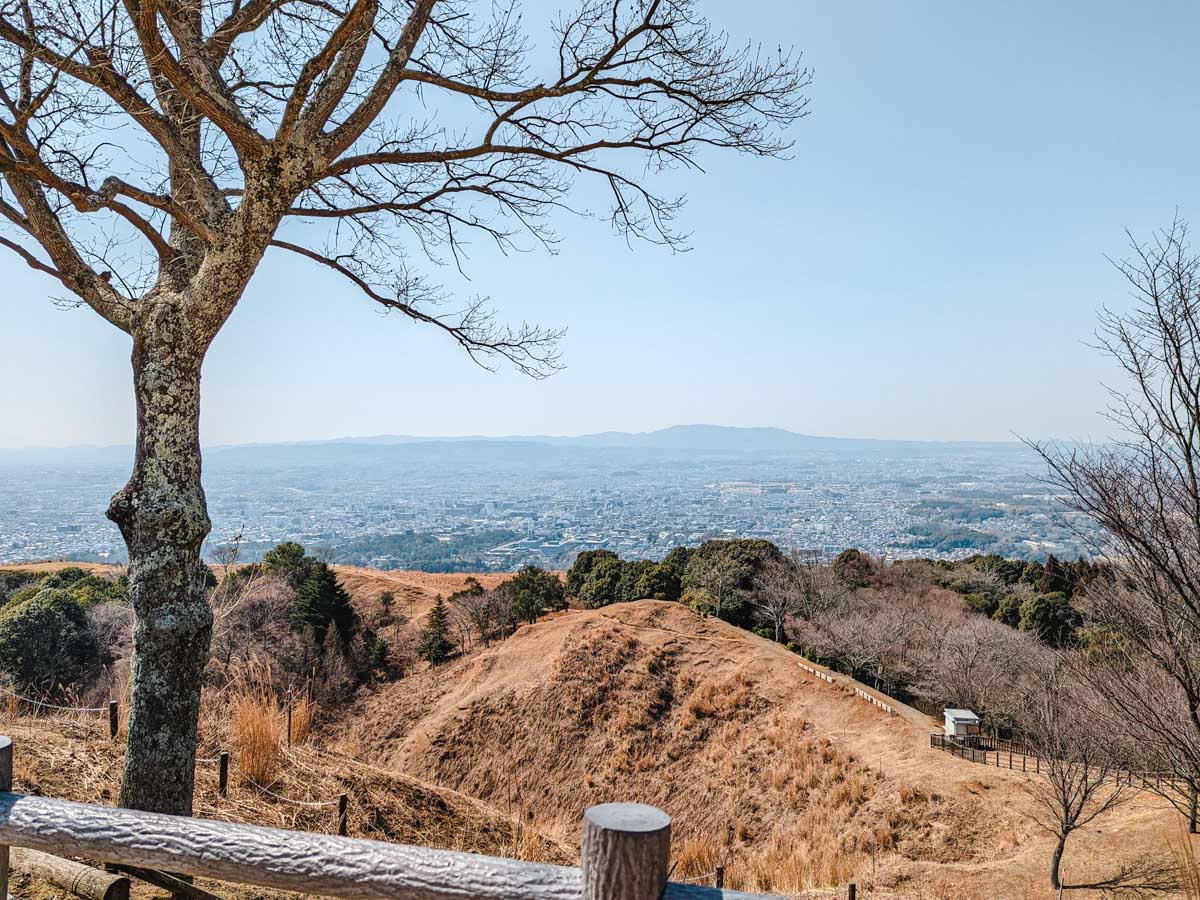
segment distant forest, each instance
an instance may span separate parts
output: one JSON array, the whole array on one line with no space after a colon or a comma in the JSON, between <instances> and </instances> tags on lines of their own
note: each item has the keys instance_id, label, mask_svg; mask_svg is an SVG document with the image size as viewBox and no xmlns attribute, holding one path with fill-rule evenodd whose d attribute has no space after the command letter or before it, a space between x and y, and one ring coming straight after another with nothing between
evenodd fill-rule
<instances>
[{"instance_id":1,"label":"distant forest","mask_svg":"<svg viewBox=\"0 0 1200 900\"><path fill-rule=\"evenodd\" d=\"M374 566L384 568L418 569L426 572L482 571L488 569L483 556L486 551L521 536L516 532L504 529L492 529L468 534L445 536L412 531L368 537L339 546L329 554L332 561L341 564Z\"/></svg>"}]
</instances>

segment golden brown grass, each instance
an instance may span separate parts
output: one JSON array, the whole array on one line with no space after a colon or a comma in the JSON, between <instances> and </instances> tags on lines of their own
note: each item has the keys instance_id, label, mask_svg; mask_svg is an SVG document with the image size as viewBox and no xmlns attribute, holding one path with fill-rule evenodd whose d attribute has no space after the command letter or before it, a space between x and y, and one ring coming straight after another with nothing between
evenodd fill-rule
<instances>
[{"instance_id":1,"label":"golden brown grass","mask_svg":"<svg viewBox=\"0 0 1200 900\"><path fill-rule=\"evenodd\" d=\"M684 665L672 643L651 643L646 634L602 624L571 635L547 667L547 679L457 705L419 763L425 776L499 806L518 784L535 821L567 841L576 834L581 810L594 803L625 800L656 804L672 814L676 876L686 880L711 875L719 861L726 866L726 885L733 889L792 892L844 884L875 848L894 845L893 836L866 811L880 777L827 739L816 736L801 718L775 711L751 672L741 667L699 670ZM464 663L436 675L453 684ZM416 689L405 699L425 707L430 701Z\"/></svg>"},{"instance_id":2,"label":"golden brown grass","mask_svg":"<svg viewBox=\"0 0 1200 900\"><path fill-rule=\"evenodd\" d=\"M1200 865L1197 860L1191 837L1186 827L1181 827L1179 839L1173 843L1171 848L1175 860L1181 894L1188 900L1200 900Z\"/></svg>"},{"instance_id":3,"label":"golden brown grass","mask_svg":"<svg viewBox=\"0 0 1200 900\"><path fill-rule=\"evenodd\" d=\"M280 739L277 727L277 711L273 697L261 687L244 685L235 690L229 701L230 747L235 763L233 768L241 782L268 786L274 781L281 756Z\"/></svg>"},{"instance_id":4,"label":"golden brown grass","mask_svg":"<svg viewBox=\"0 0 1200 900\"><path fill-rule=\"evenodd\" d=\"M304 744L312 734L313 720L315 711L314 704L306 697L302 697L292 702L291 707L291 741L293 745Z\"/></svg>"}]
</instances>

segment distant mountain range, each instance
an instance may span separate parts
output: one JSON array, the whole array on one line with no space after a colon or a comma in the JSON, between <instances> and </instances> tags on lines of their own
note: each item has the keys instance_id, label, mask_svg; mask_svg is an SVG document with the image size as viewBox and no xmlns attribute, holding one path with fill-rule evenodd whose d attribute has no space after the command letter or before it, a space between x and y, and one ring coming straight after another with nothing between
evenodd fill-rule
<instances>
[{"instance_id":1,"label":"distant mountain range","mask_svg":"<svg viewBox=\"0 0 1200 900\"><path fill-rule=\"evenodd\" d=\"M1008 450L1021 448L1018 442L983 442L911 441L813 436L773 427L741 427L696 424L674 426L647 432L626 432L612 431L574 436L531 435L493 436L474 435L450 437L403 435L381 435L305 441L214 445L204 448L209 456L232 454L238 456L263 451L276 451L292 457L305 455L305 448L320 449L315 455L327 457L345 453L378 451L386 447L429 445L447 450L449 444L460 450L471 444L473 449L518 450L517 445L540 444L546 449L623 449L653 451L697 451L745 453L775 453L791 451L917 450L954 449ZM0 462L50 463L127 461L132 449L130 445L81 445L62 448L0 449Z\"/></svg>"},{"instance_id":2,"label":"distant mountain range","mask_svg":"<svg viewBox=\"0 0 1200 900\"><path fill-rule=\"evenodd\" d=\"M857 445L873 447L890 446L916 447L927 446L978 446L1015 447L1019 442L941 441L922 441L832 437L808 435L774 427L746 427L694 424L673 426L646 432L608 431L575 436L531 435L490 436L476 435L452 437L397 435L381 435L298 442L302 445L329 444L354 444L385 445L423 443L508 443L515 442L584 447L691 450L725 450L768 451L825 447L848 448Z\"/></svg>"}]
</instances>

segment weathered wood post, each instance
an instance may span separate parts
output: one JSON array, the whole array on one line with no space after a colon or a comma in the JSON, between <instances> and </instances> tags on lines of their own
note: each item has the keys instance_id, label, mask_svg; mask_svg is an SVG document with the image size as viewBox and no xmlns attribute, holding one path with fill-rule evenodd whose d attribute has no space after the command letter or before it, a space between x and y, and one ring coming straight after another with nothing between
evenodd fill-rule
<instances>
[{"instance_id":1,"label":"weathered wood post","mask_svg":"<svg viewBox=\"0 0 1200 900\"><path fill-rule=\"evenodd\" d=\"M847 893L848 900L856 900L856 883L851 882L848 886L848 895Z\"/></svg>"},{"instance_id":2,"label":"weathered wood post","mask_svg":"<svg viewBox=\"0 0 1200 900\"><path fill-rule=\"evenodd\" d=\"M725 867L721 864L717 864L715 872L715 887L719 889L723 889L725 880Z\"/></svg>"},{"instance_id":3,"label":"weathered wood post","mask_svg":"<svg viewBox=\"0 0 1200 900\"><path fill-rule=\"evenodd\" d=\"M287 745L290 749L292 745L292 732L293 712L292 699L289 693L287 709Z\"/></svg>"},{"instance_id":4,"label":"weathered wood post","mask_svg":"<svg viewBox=\"0 0 1200 900\"><path fill-rule=\"evenodd\" d=\"M670 818L665 812L646 804L611 803L591 807L585 811L581 855L583 885L582 900L659 900L667 881L669 856Z\"/></svg>"},{"instance_id":5,"label":"weathered wood post","mask_svg":"<svg viewBox=\"0 0 1200 900\"><path fill-rule=\"evenodd\" d=\"M347 812L348 804L348 795L343 793L338 797L338 834L344 836L348 834Z\"/></svg>"},{"instance_id":6,"label":"weathered wood post","mask_svg":"<svg viewBox=\"0 0 1200 900\"><path fill-rule=\"evenodd\" d=\"M114 874L70 860L32 850L13 848L11 852L11 860L13 867L50 883L76 896L90 900L128 900L130 892L130 881L128 877Z\"/></svg>"},{"instance_id":7,"label":"weathered wood post","mask_svg":"<svg viewBox=\"0 0 1200 900\"><path fill-rule=\"evenodd\" d=\"M116 739L119 729L119 702L116 700L110 700L108 705L110 738Z\"/></svg>"},{"instance_id":8,"label":"weathered wood post","mask_svg":"<svg viewBox=\"0 0 1200 900\"><path fill-rule=\"evenodd\" d=\"M220 797L225 797L227 793L229 766L229 751L221 751L219 755L219 774L218 793Z\"/></svg>"},{"instance_id":9,"label":"weathered wood post","mask_svg":"<svg viewBox=\"0 0 1200 900\"><path fill-rule=\"evenodd\" d=\"M0 792L11 792L13 785L13 745L12 738L7 736L0 736ZM9 866L10 848L4 844L0 849L0 900L7 900L8 896Z\"/></svg>"}]
</instances>

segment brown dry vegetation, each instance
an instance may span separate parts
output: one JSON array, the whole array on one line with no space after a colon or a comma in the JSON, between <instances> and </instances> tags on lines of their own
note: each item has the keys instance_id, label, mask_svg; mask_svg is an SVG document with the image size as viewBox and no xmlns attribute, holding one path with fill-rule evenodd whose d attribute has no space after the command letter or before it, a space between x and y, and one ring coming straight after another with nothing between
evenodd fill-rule
<instances>
[{"instance_id":1,"label":"brown dry vegetation","mask_svg":"<svg viewBox=\"0 0 1200 900\"><path fill-rule=\"evenodd\" d=\"M585 806L618 798L655 803L674 816L675 878L702 877L723 863L729 887L788 893L845 885L851 879L875 897L1044 897L1049 843L1025 816L1027 776L953 759L928 748L928 734L937 723L907 707L895 719L855 697L849 686L822 683L804 673L786 649L715 620L701 618L678 604L643 601L564 615L521 628L512 638L488 650L386 687L360 701L341 738L346 751L496 804L519 801L540 827L570 844ZM1080 835L1068 873L1097 878L1132 859L1168 853L1175 820L1159 802L1143 797Z\"/></svg>"},{"instance_id":2,"label":"brown dry vegetation","mask_svg":"<svg viewBox=\"0 0 1200 900\"><path fill-rule=\"evenodd\" d=\"M850 685L820 682L800 670L794 653L676 604L644 601L558 615L520 628L511 638L454 662L363 690L350 709L311 711L316 732L310 745L279 749L264 787L297 800L329 800L344 792L351 796L351 834L554 861L574 861L581 810L590 803L619 799L656 803L674 816L674 879L705 877L723 863L730 887L795 894L858 882L861 897L1045 898L1050 841L1027 817L1029 775L967 763L929 749L927 734L939 724L906 706L893 718L855 697ZM98 723L33 725L16 724L18 780L49 795L105 802L114 797L120 759ZM1161 803L1144 794L1074 837L1066 862L1067 881L1097 880L1130 862L1170 854L1179 819ZM326 831L334 829L334 810L288 807L246 783L235 766L230 800L215 798L216 766L199 766L197 814ZM463 584L465 577L338 568L362 615L372 614L384 589L396 593L396 610L414 618ZM252 691L205 694L202 756L237 744L235 705ZM259 705L256 726L281 748L284 713L279 698Z\"/></svg>"}]
</instances>

